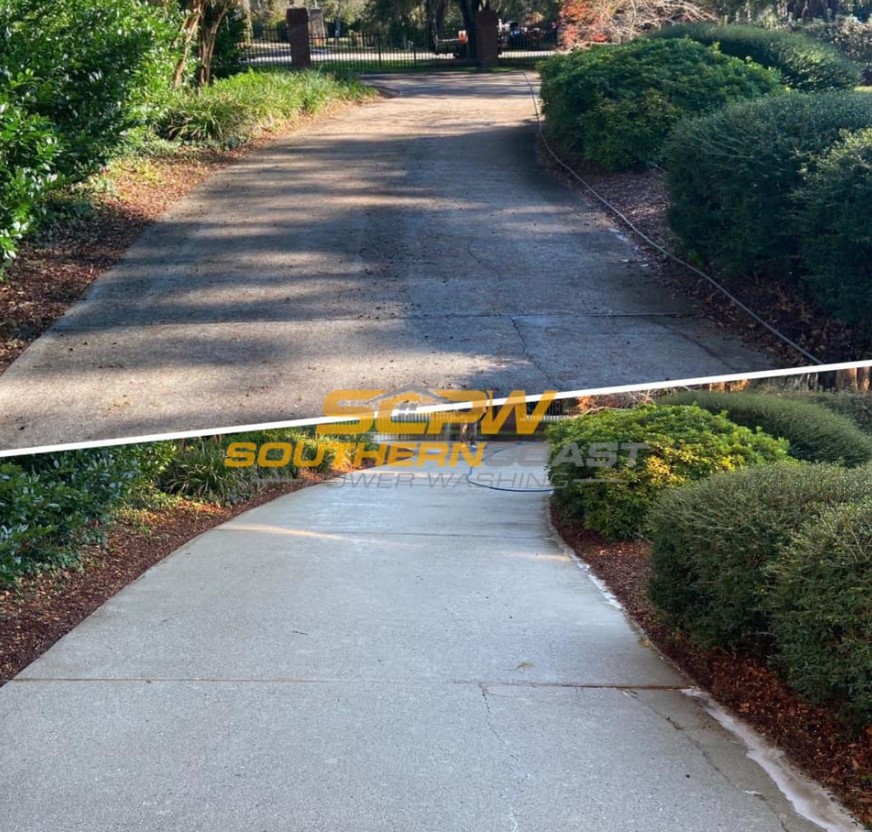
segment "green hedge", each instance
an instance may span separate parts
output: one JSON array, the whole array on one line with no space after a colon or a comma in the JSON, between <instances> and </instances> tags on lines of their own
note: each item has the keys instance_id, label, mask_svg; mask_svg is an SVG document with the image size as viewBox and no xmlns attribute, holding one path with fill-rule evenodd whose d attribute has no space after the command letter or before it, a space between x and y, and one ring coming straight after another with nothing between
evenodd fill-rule
<instances>
[{"instance_id":1,"label":"green hedge","mask_svg":"<svg viewBox=\"0 0 872 832\"><path fill-rule=\"evenodd\" d=\"M715 472L784 459L787 455L787 443L737 425L720 415L696 407L648 405L632 409L595 412L551 426L547 432L551 447L549 472L555 487L554 502L563 513L582 519L585 526L609 538L629 538L639 535L644 529L648 511L664 488L709 476ZM639 453L634 464L630 464L632 451L627 443L645 443L647 448ZM597 464L608 458L608 451L599 443L613 443L614 465Z\"/></svg>"},{"instance_id":2,"label":"green hedge","mask_svg":"<svg viewBox=\"0 0 872 832\"><path fill-rule=\"evenodd\" d=\"M688 40L660 41L641 39L627 44L599 47L552 57L542 67L541 93L548 131L562 147L608 169L617 170L661 161L663 143L676 123L683 117L717 109L730 101L773 93L781 89L778 73L721 54Z\"/></svg>"},{"instance_id":3,"label":"green hedge","mask_svg":"<svg viewBox=\"0 0 872 832\"><path fill-rule=\"evenodd\" d=\"M774 585L769 600L772 628L781 665L787 679L795 689L813 701L838 706L861 726L872 724L872 500L830 508L809 522L790 540L781 556L773 563L770 572Z\"/></svg>"},{"instance_id":4,"label":"green hedge","mask_svg":"<svg viewBox=\"0 0 872 832\"><path fill-rule=\"evenodd\" d=\"M730 104L715 114L679 122L665 149L670 199L669 221L686 249L714 265L719 273L734 280L755 274L781 282L797 280L801 273L799 228L796 219L796 194L844 132L872 128L872 95L861 93L826 93L811 95L793 94ZM852 202L851 187L846 184L837 193L829 192L835 201Z\"/></svg>"},{"instance_id":5,"label":"green hedge","mask_svg":"<svg viewBox=\"0 0 872 832\"><path fill-rule=\"evenodd\" d=\"M781 392L777 394L786 398L812 402L848 418L867 435L872 435L872 396L865 394L846 391L822 392L810 391L806 392Z\"/></svg>"},{"instance_id":6,"label":"green hedge","mask_svg":"<svg viewBox=\"0 0 872 832\"><path fill-rule=\"evenodd\" d=\"M675 625L705 645L747 649L763 655L771 651L772 641L768 600L773 580L769 567L775 562L795 531L831 506L872 498L872 471L868 466L855 469L792 462L751 468L722 474L666 492L649 514L649 533L652 540L650 597Z\"/></svg>"},{"instance_id":7,"label":"green hedge","mask_svg":"<svg viewBox=\"0 0 872 832\"><path fill-rule=\"evenodd\" d=\"M814 169L795 197L798 216L796 231L800 239L803 279L811 286L814 296L839 318L851 323L872 323L872 183L872 128L847 135L817 160Z\"/></svg>"},{"instance_id":8,"label":"green hedge","mask_svg":"<svg viewBox=\"0 0 872 832\"><path fill-rule=\"evenodd\" d=\"M662 401L668 404L695 404L713 413L724 412L731 421L752 429L758 428L771 435L787 439L790 444L790 454L798 459L814 462L840 463L850 466L860 465L872 460L872 438L865 433L849 418L813 402L764 394L744 393L727 393L707 391L688 391L665 396Z\"/></svg>"},{"instance_id":9,"label":"green hedge","mask_svg":"<svg viewBox=\"0 0 872 832\"><path fill-rule=\"evenodd\" d=\"M859 83L859 68L832 45L799 34L777 29L768 29L747 25L720 25L697 23L664 27L650 36L657 38L687 38L706 45L716 45L722 53L779 70L786 83L797 90L808 92L852 88Z\"/></svg>"}]
</instances>

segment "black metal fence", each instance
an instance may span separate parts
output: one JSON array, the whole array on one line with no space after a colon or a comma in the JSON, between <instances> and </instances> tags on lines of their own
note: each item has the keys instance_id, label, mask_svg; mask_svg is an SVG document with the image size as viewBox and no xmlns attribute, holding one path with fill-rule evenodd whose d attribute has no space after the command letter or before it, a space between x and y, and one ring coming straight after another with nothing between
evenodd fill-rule
<instances>
[{"instance_id":1,"label":"black metal fence","mask_svg":"<svg viewBox=\"0 0 872 832\"><path fill-rule=\"evenodd\" d=\"M408 36L379 33L350 32L341 36L309 36L309 47L312 66L327 69L342 69L353 72L360 72L425 68L446 68L473 64L475 59L470 53L468 42L462 37L438 39L435 44L429 43L418 33ZM291 66L292 57L287 28L281 24L269 26L256 26L244 52L244 62L252 67ZM501 60L532 63L545 57L553 51L557 42L557 30L504 32L500 36Z\"/></svg>"}]
</instances>

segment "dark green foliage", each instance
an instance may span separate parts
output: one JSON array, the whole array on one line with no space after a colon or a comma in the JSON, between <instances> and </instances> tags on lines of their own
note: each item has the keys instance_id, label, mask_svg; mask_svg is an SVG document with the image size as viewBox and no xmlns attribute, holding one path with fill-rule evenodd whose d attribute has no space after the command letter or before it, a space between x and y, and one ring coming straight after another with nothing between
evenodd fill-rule
<instances>
[{"instance_id":1,"label":"dark green foliage","mask_svg":"<svg viewBox=\"0 0 872 832\"><path fill-rule=\"evenodd\" d=\"M744 393L727 393L707 391L689 391L666 396L663 401L670 404L695 404L713 413L724 413L731 421L752 429L760 429L773 436L785 438L790 442L790 455L805 461L839 463L851 466L860 465L872 460L872 439L856 426L851 419L813 402L764 394Z\"/></svg>"},{"instance_id":2,"label":"dark green foliage","mask_svg":"<svg viewBox=\"0 0 872 832\"><path fill-rule=\"evenodd\" d=\"M83 540L94 524L108 517L134 487L140 474L139 461L136 453L123 448L94 449L16 458L15 463L0 465L0 584L10 582L19 575L28 574L46 567L76 563L74 546Z\"/></svg>"},{"instance_id":3,"label":"dark green foliage","mask_svg":"<svg viewBox=\"0 0 872 832\"><path fill-rule=\"evenodd\" d=\"M245 16L241 12L227 14L222 21L217 33L212 59L211 74L214 79L229 77L242 71L244 67L242 61L245 41L248 31L248 23Z\"/></svg>"},{"instance_id":4,"label":"dark green foliage","mask_svg":"<svg viewBox=\"0 0 872 832\"><path fill-rule=\"evenodd\" d=\"M849 418L855 424L868 435L872 435L872 395L844 391L832 392L809 392L783 392L779 394L787 398L809 401Z\"/></svg>"},{"instance_id":5,"label":"dark green foliage","mask_svg":"<svg viewBox=\"0 0 872 832\"><path fill-rule=\"evenodd\" d=\"M555 486L555 503L564 514L581 518L586 527L610 538L631 538L644 530L648 510L665 488L709 476L715 472L784 459L787 455L787 443L737 425L720 416L697 407L649 405L632 409L600 411L555 424L547 431L551 448L549 473ZM616 443L616 464L609 466L595 464L604 451L597 443ZM645 443L648 448L639 452L636 464L629 464L631 449L628 443ZM573 446L579 449L580 455L570 455ZM592 479L608 480L604 482L584 481Z\"/></svg>"},{"instance_id":6,"label":"dark green foliage","mask_svg":"<svg viewBox=\"0 0 872 832\"><path fill-rule=\"evenodd\" d=\"M832 508L805 524L789 542L781 556L771 566L770 575L774 585L769 601L773 631L782 668L789 683L813 702L836 705L861 726L872 724L872 500Z\"/></svg>"},{"instance_id":7,"label":"dark green foliage","mask_svg":"<svg viewBox=\"0 0 872 832\"><path fill-rule=\"evenodd\" d=\"M215 438L196 438L187 440L158 475L157 482L159 490L187 498L227 504L239 501L251 496L255 487L255 469L233 469L225 466L225 442Z\"/></svg>"},{"instance_id":8,"label":"dark green foliage","mask_svg":"<svg viewBox=\"0 0 872 832\"><path fill-rule=\"evenodd\" d=\"M697 23L663 27L651 36L656 38L677 39L687 38L706 45L716 45L721 52L743 60L748 59L760 65L777 69L787 84L798 90L808 92L852 88L859 83L859 71L857 66L831 45L796 33L747 25L720 25Z\"/></svg>"},{"instance_id":9,"label":"dark green foliage","mask_svg":"<svg viewBox=\"0 0 872 832\"><path fill-rule=\"evenodd\" d=\"M751 468L722 474L666 492L649 514L649 532L652 540L650 596L656 605L668 614L673 624L705 645L746 649L764 655L772 648L768 601L772 580L768 567L775 562L795 531L829 507L872 497L872 470L867 467L854 469L792 462Z\"/></svg>"},{"instance_id":10,"label":"dark green foliage","mask_svg":"<svg viewBox=\"0 0 872 832\"><path fill-rule=\"evenodd\" d=\"M0 29L7 35L0 43L0 83L26 113L44 117L53 125L60 149L54 163L58 174L65 182L80 181L104 164L127 128L144 120L166 93L172 70L172 43L176 33L175 21L164 9L134 0L66 0L62 4L49 0L5 0L0 9Z\"/></svg>"},{"instance_id":11,"label":"dark green foliage","mask_svg":"<svg viewBox=\"0 0 872 832\"><path fill-rule=\"evenodd\" d=\"M4 93L0 93L0 263L15 256L17 242L30 228L40 202L55 180L54 163L59 147L50 122L43 117L27 114Z\"/></svg>"},{"instance_id":12,"label":"dark green foliage","mask_svg":"<svg viewBox=\"0 0 872 832\"><path fill-rule=\"evenodd\" d=\"M730 101L773 93L781 89L778 73L725 55L688 40L640 40L623 45L599 47L552 57L543 64L541 91L548 130L562 147L608 169L616 170L659 162L663 143L676 123L684 116L715 110Z\"/></svg>"},{"instance_id":13,"label":"dark green foliage","mask_svg":"<svg viewBox=\"0 0 872 832\"><path fill-rule=\"evenodd\" d=\"M735 280L755 273L781 282L796 280L800 272L800 235L796 220L796 194L830 148L839 141L844 131L872 128L872 95L861 93L826 93L811 95L793 94L731 104L714 114L681 122L674 130L665 150L670 198L669 220L687 249L713 264L719 273Z\"/></svg>"},{"instance_id":14,"label":"dark green foliage","mask_svg":"<svg viewBox=\"0 0 872 832\"><path fill-rule=\"evenodd\" d=\"M171 76L176 25L168 11L136 0L4 0L0 5L0 150L0 262L14 256L17 240L29 229L49 188L81 181L104 165L128 128L145 120L165 96Z\"/></svg>"},{"instance_id":15,"label":"dark green foliage","mask_svg":"<svg viewBox=\"0 0 872 832\"><path fill-rule=\"evenodd\" d=\"M872 323L872 128L847 135L818 159L811 174L794 196L798 220L796 230L800 240L803 278L811 287L814 297L839 318L850 323Z\"/></svg>"}]
</instances>

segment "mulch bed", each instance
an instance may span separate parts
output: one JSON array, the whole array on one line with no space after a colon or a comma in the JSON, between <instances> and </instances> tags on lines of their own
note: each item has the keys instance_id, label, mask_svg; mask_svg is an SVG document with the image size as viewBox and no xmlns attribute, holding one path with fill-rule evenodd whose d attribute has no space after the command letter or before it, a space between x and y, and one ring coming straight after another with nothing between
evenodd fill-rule
<instances>
[{"instance_id":1,"label":"mulch bed","mask_svg":"<svg viewBox=\"0 0 872 832\"><path fill-rule=\"evenodd\" d=\"M135 512L111 523L106 529L103 544L84 546L80 568L46 573L22 580L13 588L0 591L0 686L17 674L121 589L192 538L248 510L281 496L323 481L325 476L302 470L298 479L267 486L250 499L230 506L221 506L185 501L159 510Z\"/></svg>"},{"instance_id":2,"label":"mulch bed","mask_svg":"<svg viewBox=\"0 0 872 832\"><path fill-rule=\"evenodd\" d=\"M562 538L618 598L630 616L653 644L714 698L737 713L788 755L792 762L830 790L863 822L872 829L872 725L859 737L827 709L808 704L766 666L745 656L714 650L701 650L667 626L648 598L647 587L650 575L649 544L643 541L608 541L552 510L552 522Z\"/></svg>"},{"instance_id":3,"label":"mulch bed","mask_svg":"<svg viewBox=\"0 0 872 832\"><path fill-rule=\"evenodd\" d=\"M305 116L262 130L250 141L236 148L225 150L181 146L173 155L124 160L112 166L110 192L90 195L91 205L77 215L73 212L21 244L18 257L7 269L0 283L0 372L6 369L19 355L75 302L94 279L117 263L140 234L174 204L214 173L280 137L292 134L305 126L353 105L338 101L315 116Z\"/></svg>"},{"instance_id":4,"label":"mulch bed","mask_svg":"<svg viewBox=\"0 0 872 832\"><path fill-rule=\"evenodd\" d=\"M863 359L872 356L872 341L868 332L840 323L812 300L801 296L799 291L761 281L739 287L727 286L729 290L767 322L820 360L832 363ZM646 260L656 267L659 278L669 290L694 297L700 304L703 312L720 327L752 346L772 353L780 366L808 366L810 361L757 323L709 283L663 255L636 236L620 218L610 212L617 224L625 230ZM668 198L664 171L660 170L613 173L604 172L576 159L570 161L574 170L596 191L650 238L671 252L680 253L680 247L667 222ZM564 170L558 167L543 148L541 157L557 176L596 205L602 207L589 192Z\"/></svg>"}]
</instances>

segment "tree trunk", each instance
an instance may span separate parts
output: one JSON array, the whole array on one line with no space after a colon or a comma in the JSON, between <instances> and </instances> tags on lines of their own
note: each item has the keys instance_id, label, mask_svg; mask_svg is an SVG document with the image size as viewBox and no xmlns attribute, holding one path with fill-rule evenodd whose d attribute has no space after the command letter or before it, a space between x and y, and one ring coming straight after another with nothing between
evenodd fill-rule
<instances>
[{"instance_id":1,"label":"tree trunk","mask_svg":"<svg viewBox=\"0 0 872 832\"><path fill-rule=\"evenodd\" d=\"M209 21L200 27L199 51L199 63L197 75L197 85L202 87L210 84L212 77L212 62L218 31L229 9L225 7L214 11Z\"/></svg>"},{"instance_id":2,"label":"tree trunk","mask_svg":"<svg viewBox=\"0 0 872 832\"><path fill-rule=\"evenodd\" d=\"M182 84L190 52L190 47L197 32L203 15L204 0L198 0L189 10L182 25L179 36L181 41L182 51L174 70L172 81L173 88L177 88Z\"/></svg>"}]
</instances>

